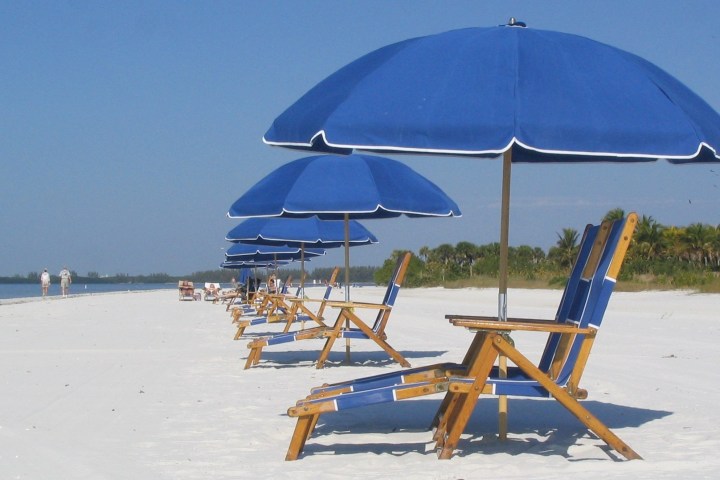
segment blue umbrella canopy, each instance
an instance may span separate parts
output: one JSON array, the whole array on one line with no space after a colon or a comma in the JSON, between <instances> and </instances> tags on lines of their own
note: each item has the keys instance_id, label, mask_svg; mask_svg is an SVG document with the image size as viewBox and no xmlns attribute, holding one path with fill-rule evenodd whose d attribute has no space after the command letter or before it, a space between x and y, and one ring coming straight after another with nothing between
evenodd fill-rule
<instances>
[{"instance_id":1,"label":"blue umbrella canopy","mask_svg":"<svg viewBox=\"0 0 720 480\"><path fill-rule=\"evenodd\" d=\"M275 120L263 138L267 144L323 151L362 149L383 152L412 152L493 157L512 150L512 162L579 161L649 161L663 158L676 163L720 160L720 116L707 103L672 76L639 56L577 35L528 28L512 19L509 25L485 28L468 28L406 40L380 48L348 64L313 87Z\"/></svg>"},{"instance_id":2,"label":"blue umbrella canopy","mask_svg":"<svg viewBox=\"0 0 720 480\"><path fill-rule=\"evenodd\" d=\"M242 260L227 260L220 264L221 268L242 270L243 269L251 269L261 267L266 267L271 268L286 264L292 262L293 260L264 261Z\"/></svg>"},{"instance_id":3,"label":"blue umbrella canopy","mask_svg":"<svg viewBox=\"0 0 720 480\"><path fill-rule=\"evenodd\" d=\"M435 184L399 161L372 155L355 154L346 156L323 155L301 158L281 166L262 179L231 205L228 217L270 217L277 216L301 218L315 215L324 220L365 219L397 217L404 214L411 217L430 216L448 217L461 215L458 205Z\"/></svg>"},{"instance_id":4,"label":"blue umbrella canopy","mask_svg":"<svg viewBox=\"0 0 720 480\"><path fill-rule=\"evenodd\" d=\"M230 230L226 236L226 241L253 244L278 245L330 248L344 246L344 221L322 220L315 216L304 218L249 218ZM378 243L377 238L359 222L353 220L349 222L349 244L354 245L361 245Z\"/></svg>"},{"instance_id":5,"label":"blue umbrella canopy","mask_svg":"<svg viewBox=\"0 0 720 480\"><path fill-rule=\"evenodd\" d=\"M309 247L335 248L345 245L345 225L344 221L322 220L315 216L304 218L293 218L271 217L249 218L238 225L227 234L226 241L253 244L298 246L302 249ZM376 237L357 221L353 220L348 223L348 242L350 246L364 245L378 242ZM304 292L304 257L301 250L301 287Z\"/></svg>"},{"instance_id":6,"label":"blue umbrella canopy","mask_svg":"<svg viewBox=\"0 0 720 480\"><path fill-rule=\"evenodd\" d=\"M226 250L226 261L233 261L264 262L272 262L286 260L299 260L303 253L300 247L290 247L279 245L256 245L240 243L236 243ZM308 257L319 256L325 254L325 250L314 248L304 249L304 255Z\"/></svg>"},{"instance_id":7,"label":"blue umbrella canopy","mask_svg":"<svg viewBox=\"0 0 720 480\"><path fill-rule=\"evenodd\" d=\"M403 163L387 158L371 155L354 154L345 156L331 155L320 155L301 158L281 166L262 179L232 204L228 212L228 217L277 217L300 218L314 216L324 220L344 220L347 226L350 219L390 218L404 215L412 217L433 216L443 217L460 216L461 212L455 202L436 185ZM349 301L349 229L346 225L345 248L345 300Z\"/></svg>"},{"instance_id":8,"label":"blue umbrella canopy","mask_svg":"<svg viewBox=\"0 0 720 480\"><path fill-rule=\"evenodd\" d=\"M529 28L513 19L506 25L484 28L469 28L405 40L368 53L328 76L277 117L263 139L268 144L293 148L336 153L358 150L381 152L465 155L487 158L503 156L500 256L499 318L506 319L507 265L511 164L518 162L581 162L596 161L629 162L665 159L673 163L720 162L720 116L701 98L665 71L636 55L581 36Z\"/></svg>"}]
</instances>

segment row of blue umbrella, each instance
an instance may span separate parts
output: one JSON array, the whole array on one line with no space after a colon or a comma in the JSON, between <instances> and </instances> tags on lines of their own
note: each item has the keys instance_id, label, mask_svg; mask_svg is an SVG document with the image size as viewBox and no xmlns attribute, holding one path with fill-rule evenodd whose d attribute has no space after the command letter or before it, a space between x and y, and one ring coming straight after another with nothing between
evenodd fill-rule
<instances>
[{"instance_id":1,"label":"row of blue umbrella","mask_svg":"<svg viewBox=\"0 0 720 480\"><path fill-rule=\"evenodd\" d=\"M374 235L358 222L359 219L389 218L404 215L412 217L460 216L460 211L456 203L435 184L401 162L371 155L350 155L346 156L320 155L295 160L276 169L258 182L232 204L227 215L232 218L251 217L227 233L227 240L239 243L227 250L226 257L228 262L250 257L262 261L297 258L297 254L323 255L317 248L345 247L345 300L350 301L350 276L349 246L378 243ZM269 251L269 247L300 248L300 251ZM263 245L256 252L249 248L247 244Z\"/></svg>"},{"instance_id":2,"label":"row of blue umbrella","mask_svg":"<svg viewBox=\"0 0 720 480\"><path fill-rule=\"evenodd\" d=\"M250 217L228 233L227 240L239 242L226 252L227 260L252 257L263 261L294 258L298 252L276 250L299 248L302 262L301 282L304 281L304 254L321 255L325 252L314 248L306 251L306 246L321 247L344 246L345 255L344 284L346 301L350 301L350 267L349 246L354 245L377 243L377 239L359 223L358 219L390 218L403 215L411 217L440 217L461 215L457 204L434 183L400 162L385 158L367 155L351 155L340 157L332 155L322 155L298 159L280 167L263 178L232 204L228 213L231 218ZM346 340L346 363L350 357L350 343Z\"/></svg>"},{"instance_id":3,"label":"row of blue umbrella","mask_svg":"<svg viewBox=\"0 0 720 480\"><path fill-rule=\"evenodd\" d=\"M513 163L572 162L635 162L665 159L674 164L720 162L720 115L701 98L668 73L639 56L581 36L530 28L512 18L506 25L462 29L401 41L370 52L329 75L278 116L262 139L266 144L330 154L303 158L283 166L268 175L233 204L227 214L231 217L305 217L316 215L322 219L352 219L431 215L460 216L458 206L433 184L395 160L352 152L429 154L441 157L468 156L480 159L503 158L498 317L502 320L507 317L507 260L511 167ZM430 199L441 199L441 206L421 203ZM435 197L417 192L430 187Z\"/></svg>"}]
</instances>

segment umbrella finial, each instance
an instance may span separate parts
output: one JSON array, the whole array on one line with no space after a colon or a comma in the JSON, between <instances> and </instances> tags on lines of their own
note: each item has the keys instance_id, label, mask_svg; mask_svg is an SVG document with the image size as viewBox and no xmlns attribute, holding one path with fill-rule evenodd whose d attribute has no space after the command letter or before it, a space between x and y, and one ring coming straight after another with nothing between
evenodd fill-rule
<instances>
[{"instance_id":1,"label":"umbrella finial","mask_svg":"<svg viewBox=\"0 0 720 480\"><path fill-rule=\"evenodd\" d=\"M526 27L526 23L525 22L515 21L517 20L513 17L512 16L507 24L507 26L521 27L524 28Z\"/></svg>"}]
</instances>

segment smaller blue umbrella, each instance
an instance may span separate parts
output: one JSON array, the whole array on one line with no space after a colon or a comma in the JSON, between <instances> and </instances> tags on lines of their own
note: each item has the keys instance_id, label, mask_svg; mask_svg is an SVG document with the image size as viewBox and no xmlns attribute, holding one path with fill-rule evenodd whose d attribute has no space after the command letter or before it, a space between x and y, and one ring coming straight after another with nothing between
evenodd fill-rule
<instances>
[{"instance_id":1,"label":"smaller blue umbrella","mask_svg":"<svg viewBox=\"0 0 720 480\"><path fill-rule=\"evenodd\" d=\"M244 221L228 232L226 240L237 243L292 246L329 248L340 247L344 245L344 221L321 220L316 216L305 218L250 218ZM378 243L377 238L358 221L349 221L349 236L348 240L351 245L361 245Z\"/></svg>"},{"instance_id":2,"label":"smaller blue umbrella","mask_svg":"<svg viewBox=\"0 0 720 480\"><path fill-rule=\"evenodd\" d=\"M389 218L405 215L411 217L435 216L440 217L461 216L460 210L456 203L435 184L399 161L372 155L355 154L346 156L338 155L321 155L302 158L283 165L266 176L232 204L227 215L232 218L251 217L278 217L301 218L315 215L324 220L367 219Z\"/></svg>"},{"instance_id":3,"label":"smaller blue umbrella","mask_svg":"<svg viewBox=\"0 0 720 480\"><path fill-rule=\"evenodd\" d=\"M287 264L292 262L292 260L264 261L242 260L227 260L219 264L221 268L242 270L255 268L260 267L278 267L276 266Z\"/></svg>"},{"instance_id":4,"label":"smaller blue umbrella","mask_svg":"<svg viewBox=\"0 0 720 480\"><path fill-rule=\"evenodd\" d=\"M262 261L271 262L287 260L299 260L302 253L300 247L290 247L279 245L256 245L237 243L226 250L226 259L229 261ZM324 249L311 248L305 249L304 254L309 257L325 255Z\"/></svg>"},{"instance_id":5,"label":"smaller blue umbrella","mask_svg":"<svg viewBox=\"0 0 720 480\"><path fill-rule=\"evenodd\" d=\"M368 219L389 218L405 215L411 217L442 217L461 216L460 210L456 203L435 184L406 165L398 161L374 155L353 154L348 156L336 155L324 155L305 157L283 165L266 176L232 204L227 215L232 218L255 217L274 217L303 218L315 215L322 220L344 220L347 226L350 219ZM349 233L345 243L345 298L349 301Z\"/></svg>"},{"instance_id":6,"label":"smaller blue umbrella","mask_svg":"<svg viewBox=\"0 0 720 480\"><path fill-rule=\"evenodd\" d=\"M326 220L321 220L316 216L304 218L278 218L272 217L250 218L244 221L230 231L226 237L227 241L254 244L298 246L303 250L307 247L337 248L345 245L345 225L344 221ZM349 246L357 246L378 243L377 238L359 222L353 220L348 223L348 240ZM304 293L304 257L301 251L301 288Z\"/></svg>"}]
</instances>

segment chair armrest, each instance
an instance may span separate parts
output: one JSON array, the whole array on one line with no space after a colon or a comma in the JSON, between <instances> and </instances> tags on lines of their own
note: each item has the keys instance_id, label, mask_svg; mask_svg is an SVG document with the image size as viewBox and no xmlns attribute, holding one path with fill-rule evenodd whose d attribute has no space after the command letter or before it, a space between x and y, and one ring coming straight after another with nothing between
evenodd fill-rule
<instances>
[{"instance_id":1,"label":"chair armrest","mask_svg":"<svg viewBox=\"0 0 720 480\"><path fill-rule=\"evenodd\" d=\"M325 300L321 299L305 298L295 297L291 297L286 299L290 302L295 303L316 302L322 302Z\"/></svg>"},{"instance_id":2,"label":"chair armrest","mask_svg":"<svg viewBox=\"0 0 720 480\"><path fill-rule=\"evenodd\" d=\"M535 331L549 333L553 332L562 333L574 333L589 334L597 330L590 328L581 328L575 325L569 324L560 324L553 321L530 319L510 319L507 321L500 321L495 318L466 316L452 316L449 321L455 326L463 327L477 331Z\"/></svg>"},{"instance_id":3,"label":"chair armrest","mask_svg":"<svg viewBox=\"0 0 720 480\"><path fill-rule=\"evenodd\" d=\"M454 320L468 320L490 322L499 322L498 316L481 316L467 315L449 314L444 317L451 322ZM509 322L530 323L542 325L551 324L555 324L557 320L551 319L541 319L529 318L511 317L506 320Z\"/></svg>"},{"instance_id":4,"label":"chair armrest","mask_svg":"<svg viewBox=\"0 0 720 480\"><path fill-rule=\"evenodd\" d=\"M379 309L388 309L391 308L383 304L368 303L358 302L332 301L328 301L325 305L334 308L356 308Z\"/></svg>"}]
</instances>

